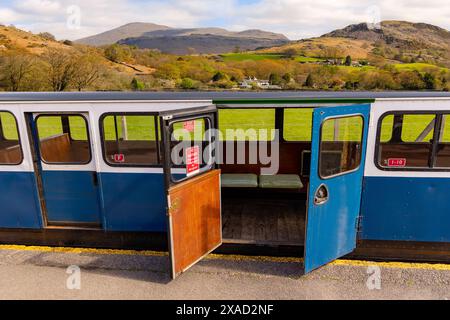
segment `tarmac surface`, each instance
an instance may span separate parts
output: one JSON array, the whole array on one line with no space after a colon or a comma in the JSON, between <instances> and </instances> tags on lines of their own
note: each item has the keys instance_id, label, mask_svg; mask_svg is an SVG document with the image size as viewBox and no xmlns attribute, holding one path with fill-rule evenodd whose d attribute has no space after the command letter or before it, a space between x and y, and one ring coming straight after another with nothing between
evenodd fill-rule
<instances>
[{"instance_id":1,"label":"tarmac surface","mask_svg":"<svg viewBox=\"0 0 450 320\"><path fill-rule=\"evenodd\" d=\"M57 248L40 247L0 246L0 299L150 299L165 300L192 299L196 300L217 299L369 299L450 299L450 265L432 264L382 263L340 260L306 275L302 275L302 260L295 258L279 258L211 255L175 280L169 278L169 259L166 253L106 250Z\"/></svg>"}]
</instances>

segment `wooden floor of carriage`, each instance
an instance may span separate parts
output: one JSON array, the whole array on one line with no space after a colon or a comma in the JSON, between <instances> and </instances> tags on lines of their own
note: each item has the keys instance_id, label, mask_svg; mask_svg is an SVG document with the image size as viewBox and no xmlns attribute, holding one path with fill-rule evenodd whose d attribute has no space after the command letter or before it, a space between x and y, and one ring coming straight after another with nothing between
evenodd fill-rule
<instances>
[{"instance_id":1,"label":"wooden floor of carriage","mask_svg":"<svg viewBox=\"0 0 450 320\"><path fill-rule=\"evenodd\" d=\"M222 217L223 221L223 240L229 243L252 243L264 245L303 245L305 230L305 217L306 211L305 200L293 199L285 199L281 201L278 199L245 198L233 197L224 199L222 205L223 213Z\"/></svg>"}]
</instances>

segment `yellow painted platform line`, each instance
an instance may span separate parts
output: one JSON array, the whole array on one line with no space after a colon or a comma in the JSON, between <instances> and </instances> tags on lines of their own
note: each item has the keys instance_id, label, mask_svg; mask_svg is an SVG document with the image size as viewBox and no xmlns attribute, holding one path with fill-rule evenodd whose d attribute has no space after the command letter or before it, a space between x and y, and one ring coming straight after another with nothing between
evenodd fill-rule
<instances>
[{"instance_id":1,"label":"yellow painted platform line","mask_svg":"<svg viewBox=\"0 0 450 320\"><path fill-rule=\"evenodd\" d=\"M63 253L84 254L88 253L92 254L109 255L126 255L149 256L154 256L161 257L168 256L167 252L144 250L128 250L106 249L82 248L58 247L35 246L15 245L0 245L0 250L25 251L35 251L44 252ZM356 260L345 260L344 259L334 261L329 265L342 266L367 267L372 266L377 266L381 268L406 269L439 270L450 271L450 264L417 263L395 262L379 262ZM205 259L212 260L247 261L283 263L303 263L303 258L286 257L253 256L237 255L210 254Z\"/></svg>"},{"instance_id":2,"label":"yellow painted platform line","mask_svg":"<svg viewBox=\"0 0 450 320\"><path fill-rule=\"evenodd\" d=\"M100 254L105 255L130 255L153 256L168 256L167 252L152 251L146 250L141 251L137 250L127 250L105 249L83 248L59 247L33 246L17 245L0 245L0 250L30 251L50 252L59 253L73 253L77 254L84 253Z\"/></svg>"}]
</instances>

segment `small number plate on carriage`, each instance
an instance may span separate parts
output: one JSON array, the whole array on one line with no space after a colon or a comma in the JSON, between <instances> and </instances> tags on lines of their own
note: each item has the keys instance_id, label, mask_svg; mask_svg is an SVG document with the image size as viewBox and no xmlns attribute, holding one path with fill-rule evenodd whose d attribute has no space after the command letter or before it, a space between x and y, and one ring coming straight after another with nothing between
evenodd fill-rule
<instances>
[{"instance_id":1,"label":"small number plate on carriage","mask_svg":"<svg viewBox=\"0 0 450 320\"><path fill-rule=\"evenodd\" d=\"M391 167L398 167L396 168L402 167L406 167L407 160L405 159L407 158L391 158L389 159L388 160L388 166Z\"/></svg>"}]
</instances>

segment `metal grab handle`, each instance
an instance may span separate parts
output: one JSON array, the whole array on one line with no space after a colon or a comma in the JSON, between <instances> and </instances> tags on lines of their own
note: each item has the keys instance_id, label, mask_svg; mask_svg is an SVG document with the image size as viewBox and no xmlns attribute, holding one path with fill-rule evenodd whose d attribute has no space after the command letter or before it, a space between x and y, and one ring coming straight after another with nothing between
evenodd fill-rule
<instances>
[{"instance_id":1,"label":"metal grab handle","mask_svg":"<svg viewBox=\"0 0 450 320\"><path fill-rule=\"evenodd\" d=\"M329 192L327 186L324 184L323 184L316 190L314 198L314 204L317 205L322 205L326 203L329 199Z\"/></svg>"}]
</instances>

